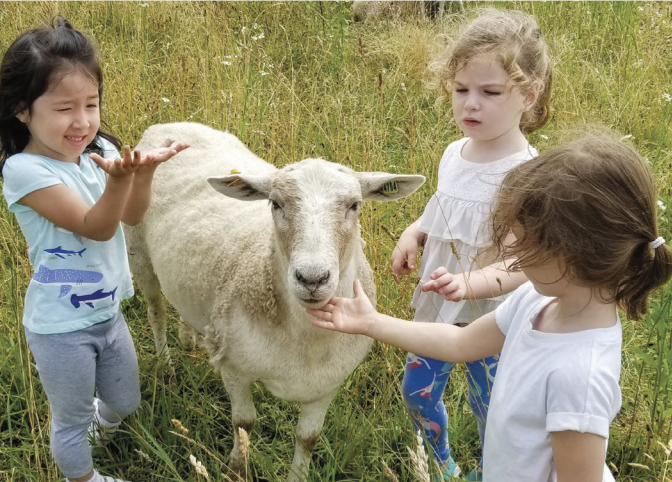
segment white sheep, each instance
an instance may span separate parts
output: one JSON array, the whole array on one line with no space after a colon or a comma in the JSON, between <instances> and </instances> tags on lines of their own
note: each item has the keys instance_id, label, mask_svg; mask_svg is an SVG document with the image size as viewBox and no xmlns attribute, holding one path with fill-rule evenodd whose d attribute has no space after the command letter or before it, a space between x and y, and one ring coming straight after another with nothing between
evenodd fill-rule
<instances>
[{"instance_id":1,"label":"white sheep","mask_svg":"<svg viewBox=\"0 0 672 482\"><path fill-rule=\"evenodd\" d=\"M365 23L383 20L397 20L403 17L420 18L428 18L433 19L443 17L444 7L445 0L415 0L411 1L387 0L357 0L352 3L351 10L355 21L361 21ZM461 7L462 2L458 0Z\"/></svg>"},{"instance_id":2,"label":"white sheep","mask_svg":"<svg viewBox=\"0 0 672 482\"><path fill-rule=\"evenodd\" d=\"M199 124L181 123L150 126L138 146L142 152L176 139L192 146L158 168L153 183L153 200L142 224L125 228L132 272L147 301L158 353L167 364L165 313L161 290L190 327L201 335L213 366L220 371L231 402L235 441L228 464L239 472L245 463L240 449L238 427L250 432L257 417L249 385L260 380L273 395L300 403L301 412L296 431L295 455L288 481L298 481L306 478L311 455L323 425L325 413L341 382L355 369L370 349L370 338L344 335L314 327L305 309L319 307L333 296L352 296L353 280L360 278L366 293L375 303L375 290L371 269L363 253L358 214L363 200L393 200L412 194L424 181L424 176L358 172L320 159L309 159L278 169L253 155L235 136Z\"/></svg>"}]
</instances>

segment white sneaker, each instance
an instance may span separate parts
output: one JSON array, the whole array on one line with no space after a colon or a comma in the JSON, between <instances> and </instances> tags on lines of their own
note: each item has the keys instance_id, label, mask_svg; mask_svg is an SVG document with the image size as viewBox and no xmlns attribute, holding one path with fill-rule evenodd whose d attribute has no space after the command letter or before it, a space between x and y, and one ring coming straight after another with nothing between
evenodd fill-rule
<instances>
[{"instance_id":1,"label":"white sneaker","mask_svg":"<svg viewBox=\"0 0 672 482\"><path fill-rule=\"evenodd\" d=\"M94 398L94 403L95 411L93 419L88 429L89 444L93 447L99 447L104 445L104 443L109 441L112 439L117 428L122 422L110 423L102 417L99 412L99 404L100 400L98 398ZM113 482L117 479L107 478L103 478L102 482Z\"/></svg>"}]
</instances>

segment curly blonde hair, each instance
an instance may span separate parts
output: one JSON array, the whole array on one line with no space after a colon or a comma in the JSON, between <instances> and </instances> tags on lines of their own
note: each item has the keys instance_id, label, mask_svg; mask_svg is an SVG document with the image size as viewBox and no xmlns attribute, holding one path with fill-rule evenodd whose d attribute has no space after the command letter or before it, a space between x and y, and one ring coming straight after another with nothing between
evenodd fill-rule
<instances>
[{"instance_id":1,"label":"curly blonde hair","mask_svg":"<svg viewBox=\"0 0 672 482\"><path fill-rule=\"evenodd\" d=\"M524 93L535 92L535 102L528 111L524 112L520 122L521 132L528 134L540 128L548 121L552 80L551 54L534 17L521 12L486 9L473 21L465 25L457 38L429 67L435 78L429 85L440 90L439 102L451 97L452 86L457 72L470 61L479 60L492 60L500 62L513 84Z\"/></svg>"}]
</instances>

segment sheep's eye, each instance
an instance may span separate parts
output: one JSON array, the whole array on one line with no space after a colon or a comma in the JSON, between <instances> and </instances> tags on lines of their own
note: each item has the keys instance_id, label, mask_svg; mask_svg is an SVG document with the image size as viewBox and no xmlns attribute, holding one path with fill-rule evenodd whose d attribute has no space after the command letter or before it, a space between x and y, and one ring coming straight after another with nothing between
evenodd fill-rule
<instances>
[{"instance_id":1,"label":"sheep's eye","mask_svg":"<svg viewBox=\"0 0 672 482\"><path fill-rule=\"evenodd\" d=\"M272 207L274 210L277 209L281 209L281 206L275 201L271 201L272 205Z\"/></svg>"},{"instance_id":2,"label":"sheep's eye","mask_svg":"<svg viewBox=\"0 0 672 482\"><path fill-rule=\"evenodd\" d=\"M360 204L359 202L355 202L350 206L349 210L353 211L357 211L359 208Z\"/></svg>"}]
</instances>

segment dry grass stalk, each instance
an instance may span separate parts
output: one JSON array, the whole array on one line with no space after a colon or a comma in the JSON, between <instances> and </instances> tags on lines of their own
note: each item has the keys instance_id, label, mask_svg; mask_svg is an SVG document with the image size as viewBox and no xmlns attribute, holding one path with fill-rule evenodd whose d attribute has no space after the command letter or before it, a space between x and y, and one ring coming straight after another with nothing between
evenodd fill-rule
<instances>
[{"instance_id":1,"label":"dry grass stalk","mask_svg":"<svg viewBox=\"0 0 672 482\"><path fill-rule=\"evenodd\" d=\"M389 467L383 459L382 463L383 467L383 470L386 476L393 482L399 482L399 480L396 475Z\"/></svg>"},{"instance_id":2,"label":"dry grass stalk","mask_svg":"<svg viewBox=\"0 0 672 482\"><path fill-rule=\"evenodd\" d=\"M207 471L206 469L201 462L197 460L193 454L190 454L189 459L191 464L195 467L195 472L196 470L197 474L201 475L207 480L209 480L209 476Z\"/></svg>"},{"instance_id":3,"label":"dry grass stalk","mask_svg":"<svg viewBox=\"0 0 672 482\"><path fill-rule=\"evenodd\" d=\"M182 434L172 431L168 432L184 439L200 448L209 455L222 465L225 466L227 465L217 456L208 450L205 446L198 442Z\"/></svg>"},{"instance_id":4,"label":"dry grass stalk","mask_svg":"<svg viewBox=\"0 0 672 482\"><path fill-rule=\"evenodd\" d=\"M408 447L407 448L411 460L412 470L417 479L422 482L430 482L430 477L428 465L428 457L424 447L423 439L420 430L418 430L416 439L416 447L415 451Z\"/></svg>"},{"instance_id":5,"label":"dry grass stalk","mask_svg":"<svg viewBox=\"0 0 672 482\"><path fill-rule=\"evenodd\" d=\"M248 480L247 468L248 462L248 455L250 442L249 440L249 436L246 430L242 427L238 427L238 431L240 444L240 450L243 455L245 463L245 480Z\"/></svg>"},{"instance_id":6,"label":"dry grass stalk","mask_svg":"<svg viewBox=\"0 0 672 482\"><path fill-rule=\"evenodd\" d=\"M179 429L182 434L186 437L188 433L188 429L185 428L180 421L176 419L172 419L171 422Z\"/></svg>"},{"instance_id":7,"label":"dry grass stalk","mask_svg":"<svg viewBox=\"0 0 672 482\"><path fill-rule=\"evenodd\" d=\"M250 442L249 441L249 436L245 429L241 427L238 428L238 429L240 441L240 448L242 453L246 460L247 460L248 450Z\"/></svg>"}]
</instances>

